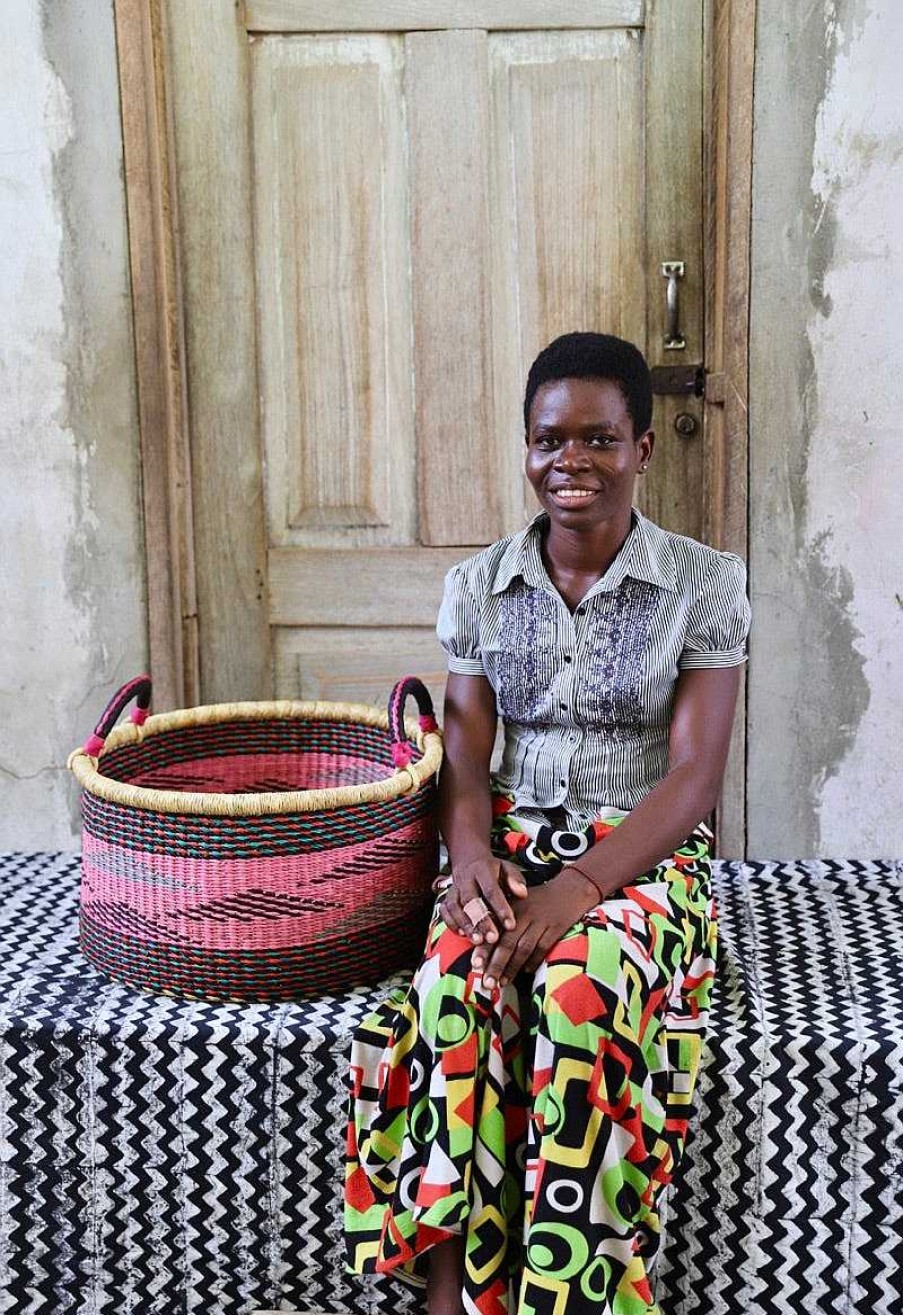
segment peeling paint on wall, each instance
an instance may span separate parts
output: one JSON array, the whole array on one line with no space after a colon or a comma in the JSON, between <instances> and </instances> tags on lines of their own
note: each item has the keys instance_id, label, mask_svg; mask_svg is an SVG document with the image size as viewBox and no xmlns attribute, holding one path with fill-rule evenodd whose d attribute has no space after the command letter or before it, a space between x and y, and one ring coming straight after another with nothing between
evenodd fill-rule
<instances>
[{"instance_id":1,"label":"peeling paint on wall","mask_svg":"<svg viewBox=\"0 0 903 1315\"><path fill-rule=\"evenodd\" d=\"M104 37L109 56L104 79L84 78L97 36L89 0L59 5L43 0L42 25L45 56L50 66L71 89L75 122L82 127L53 153L54 196L64 224L60 268L64 299L64 358L67 364L65 420L76 450L76 490L73 531L70 536L64 571L65 592L83 619L85 629L83 662L89 677L77 705L81 716L94 720L114 689L144 666L145 589L142 535L140 531L140 492L130 293L125 253L124 185L112 9L105 14ZM77 789L68 781L73 823L77 827ZM109 247L97 242L99 230L116 239Z\"/></svg>"},{"instance_id":2,"label":"peeling paint on wall","mask_svg":"<svg viewBox=\"0 0 903 1315\"><path fill-rule=\"evenodd\" d=\"M830 319L810 316L809 339L819 370L818 405L813 421L812 444L819 454L808 471L810 532L823 541L825 563L850 581L842 639L845 649L855 644L854 659L839 669L838 729L846 722L842 751L829 760L818 802L819 841L822 851L836 853L854 840L859 852L874 855L903 853L903 831L896 802L900 795L893 766L903 734L903 710L895 667L903 642L903 619L892 603L903 547L899 500L903 479L903 450L899 412L899 363L903 356L903 331L893 290L903 294L903 251L900 227L903 210L903 178L897 165L903 146L903 95L899 80L899 52L903 45L903 12L885 7L860 5L834 22L834 59L816 123L812 184L814 202L832 215L833 241L823 277L824 296L835 309Z\"/></svg>"},{"instance_id":3,"label":"peeling paint on wall","mask_svg":"<svg viewBox=\"0 0 903 1315\"><path fill-rule=\"evenodd\" d=\"M809 295L811 304L802 388L806 466L804 477L805 509L796 529L808 606L809 672L818 672L812 687L826 691L828 705L824 715L812 718L809 736L810 775L808 783L809 801L813 810L815 851L822 852L823 842L818 821L822 788L851 748L857 727L869 701L869 688L863 673L864 660L856 644L861 637L853 619L854 581L848 566L834 551L834 527L830 519L820 528L813 519L812 482L822 454L816 437L825 408L823 367L818 347L818 325L831 316L834 309L829 276L834 263L838 231L833 192L818 185L817 134L837 59L865 18L864 3L846 4L841 26L838 2L825 5L824 59L820 63L817 87L819 110L811 136L812 172L807 206Z\"/></svg>"},{"instance_id":4,"label":"peeling paint on wall","mask_svg":"<svg viewBox=\"0 0 903 1315\"><path fill-rule=\"evenodd\" d=\"M0 149L0 298L8 308L0 335L0 385L4 390L0 534L4 570L5 614L12 619L0 659L0 847L27 848L71 847L78 842L77 792L65 765L67 753L90 729L115 683L144 665L146 650L139 508L137 427L126 249L117 81L111 6L83 3L6 6L0 10L0 83L4 88Z\"/></svg>"},{"instance_id":5,"label":"peeling paint on wall","mask_svg":"<svg viewBox=\"0 0 903 1315\"><path fill-rule=\"evenodd\" d=\"M749 837L751 854L761 857L890 853L903 851L903 831L887 801L874 802L881 760L903 736L903 719L889 673L872 660L887 628L872 587L903 549L903 532L877 485L899 483L901 444L885 466L875 446L875 411L886 417L889 378L884 364L903 348L901 329L884 311L888 284L903 292L903 272L887 241L858 242L878 213L877 193L892 183L891 160L903 117L897 70L874 60L876 46L899 50L903 35L900 17L853 0L801 7L786 0L759 0L754 150L750 415L751 429L751 570L754 622L749 689ZM858 173L873 179L858 195L869 216L850 212ZM880 99L886 108L876 121L875 106ZM860 752L868 743L871 763Z\"/></svg>"}]
</instances>

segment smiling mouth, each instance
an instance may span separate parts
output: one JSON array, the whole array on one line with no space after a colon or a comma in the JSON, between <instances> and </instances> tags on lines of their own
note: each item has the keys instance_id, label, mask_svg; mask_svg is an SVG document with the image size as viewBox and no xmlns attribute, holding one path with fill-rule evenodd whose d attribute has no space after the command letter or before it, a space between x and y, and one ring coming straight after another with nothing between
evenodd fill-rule
<instances>
[{"instance_id":1,"label":"smiling mouth","mask_svg":"<svg viewBox=\"0 0 903 1315\"><path fill-rule=\"evenodd\" d=\"M590 489L561 487L550 490L551 496L564 505L577 505L588 501L597 496L598 490Z\"/></svg>"}]
</instances>

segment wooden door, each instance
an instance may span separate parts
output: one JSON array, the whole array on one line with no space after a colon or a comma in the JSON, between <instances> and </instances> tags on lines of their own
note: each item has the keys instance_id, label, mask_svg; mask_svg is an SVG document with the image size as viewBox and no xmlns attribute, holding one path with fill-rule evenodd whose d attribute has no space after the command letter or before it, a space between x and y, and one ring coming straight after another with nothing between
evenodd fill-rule
<instances>
[{"instance_id":1,"label":"wooden door","mask_svg":"<svg viewBox=\"0 0 903 1315\"><path fill-rule=\"evenodd\" d=\"M163 13L184 323L201 698L323 696L381 702L397 674L418 671L441 693L444 664L432 631L444 573L451 563L524 523L533 510L522 476L522 394L526 369L538 349L555 334L578 327L608 330L643 344L653 365L703 361L703 3L688 0L395 0L376 6L356 0L169 1ZM647 512L667 526L702 537L702 440L677 436L672 425L678 408L702 420L699 400L658 403L659 446L642 497ZM680 314L685 350L665 350L665 260L684 261Z\"/></svg>"}]
</instances>

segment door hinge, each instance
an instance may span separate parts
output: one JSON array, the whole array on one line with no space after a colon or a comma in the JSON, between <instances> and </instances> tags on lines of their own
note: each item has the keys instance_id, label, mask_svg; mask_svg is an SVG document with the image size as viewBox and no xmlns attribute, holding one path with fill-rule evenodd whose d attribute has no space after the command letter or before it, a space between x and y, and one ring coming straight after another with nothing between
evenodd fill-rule
<instances>
[{"instance_id":1,"label":"door hinge","mask_svg":"<svg viewBox=\"0 0 903 1315\"><path fill-rule=\"evenodd\" d=\"M687 365L665 365L651 367L652 390L655 395L677 395L701 398L705 396L705 370L703 364L691 364Z\"/></svg>"}]
</instances>

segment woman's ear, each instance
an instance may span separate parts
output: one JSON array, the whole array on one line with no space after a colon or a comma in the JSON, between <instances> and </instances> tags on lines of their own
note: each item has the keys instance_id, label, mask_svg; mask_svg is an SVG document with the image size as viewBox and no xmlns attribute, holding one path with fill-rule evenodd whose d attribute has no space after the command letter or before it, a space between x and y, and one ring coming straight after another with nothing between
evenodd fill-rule
<instances>
[{"instance_id":1,"label":"woman's ear","mask_svg":"<svg viewBox=\"0 0 903 1315\"><path fill-rule=\"evenodd\" d=\"M645 472L651 460L654 448L655 440L654 430L648 429L635 440L637 452L639 459L638 468L640 472Z\"/></svg>"}]
</instances>

